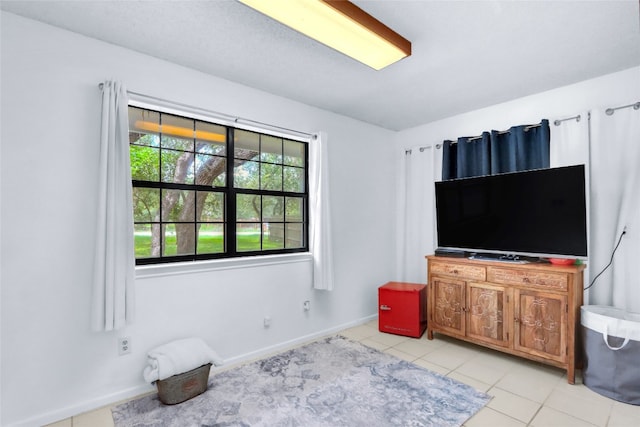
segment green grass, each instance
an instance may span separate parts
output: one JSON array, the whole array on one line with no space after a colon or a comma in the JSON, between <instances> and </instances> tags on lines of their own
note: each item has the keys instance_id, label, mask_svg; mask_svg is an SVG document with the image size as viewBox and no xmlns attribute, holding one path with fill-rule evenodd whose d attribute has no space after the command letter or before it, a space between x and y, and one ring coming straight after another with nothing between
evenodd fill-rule
<instances>
[{"instance_id":1,"label":"green grass","mask_svg":"<svg viewBox=\"0 0 640 427\"><path fill-rule=\"evenodd\" d=\"M222 235L201 235L198 240L198 254L212 254L224 252L224 239ZM237 246L237 251L245 251L260 250L260 233L242 234L238 235ZM151 235L135 234L135 242L134 240L136 258L147 258L151 256ZM166 249L165 256L171 256L176 255L177 248L175 236L167 236L165 240L165 247ZM276 249L283 249L282 242L270 241L267 237L263 242L263 250Z\"/></svg>"}]
</instances>

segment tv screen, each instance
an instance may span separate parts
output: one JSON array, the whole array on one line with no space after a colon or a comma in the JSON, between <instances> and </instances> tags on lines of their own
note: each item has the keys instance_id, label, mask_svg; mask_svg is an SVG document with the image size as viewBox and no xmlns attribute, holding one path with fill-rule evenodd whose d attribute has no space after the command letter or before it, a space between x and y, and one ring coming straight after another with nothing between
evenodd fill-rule
<instances>
[{"instance_id":1,"label":"tv screen","mask_svg":"<svg viewBox=\"0 0 640 427\"><path fill-rule=\"evenodd\" d=\"M438 247L443 248L479 252L547 257L560 257L579 258L587 256L587 230L584 165L571 166L435 182Z\"/></svg>"}]
</instances>

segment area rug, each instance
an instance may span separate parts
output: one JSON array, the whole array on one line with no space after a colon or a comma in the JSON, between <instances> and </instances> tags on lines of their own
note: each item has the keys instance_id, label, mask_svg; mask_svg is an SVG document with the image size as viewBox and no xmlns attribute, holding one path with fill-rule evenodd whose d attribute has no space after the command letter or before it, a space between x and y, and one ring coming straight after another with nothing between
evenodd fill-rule
<instances>
[{"instance_id":1,"label":"area rug","mask_svg":"<svg viewBox=\"0 0 640 427\"><path fill-rule=\"evenodd\" d=\"M334 336L261 360L228 370L214 373L210 378L208 391L179 405L163 405L154 394L119 405L112 410L115 427L146 426L332 426L432 426L437 427L460 426L490 400L490 396L471 387L340 336Z\"/></svg>"}]
</instances>

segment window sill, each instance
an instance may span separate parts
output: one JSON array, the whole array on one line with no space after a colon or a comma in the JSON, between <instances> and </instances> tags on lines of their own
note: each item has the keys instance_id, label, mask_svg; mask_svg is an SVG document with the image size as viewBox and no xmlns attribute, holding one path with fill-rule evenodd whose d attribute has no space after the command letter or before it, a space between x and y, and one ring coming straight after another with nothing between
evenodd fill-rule
<instances>
[{"instance_id":1,"label":"window sill","mask_svg":"<svg viewBox=\"0 0 640 427\"><path fill-rule=\"evenodd\" d=\"M137 266L135 270L136 275L136 279L143 279L157 277L206 272L233 269L241 269L302 262L311 262L313 258L312 254L308 252L303 253L268 255L249 257L232 258L206 261L175 263Z\"/></svg>"}]
</instances>

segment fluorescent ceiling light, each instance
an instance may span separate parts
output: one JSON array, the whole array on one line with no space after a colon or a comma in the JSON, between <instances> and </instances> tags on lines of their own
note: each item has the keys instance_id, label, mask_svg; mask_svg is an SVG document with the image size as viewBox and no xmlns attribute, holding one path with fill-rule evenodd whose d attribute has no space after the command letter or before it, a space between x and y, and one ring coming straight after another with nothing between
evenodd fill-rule
<instances>
[{"instance_id":1,"label":"fluorescent ceiling light","mask_svg":"<svg viewBox=\"0 0 640 427\"><path fill-rule=\"evenodd\" d=\"M238 0L254 9L316 40L377 70L381 69L411 54L411 43L357 6L346 0Z\"/></svg>"}]
</instances>

